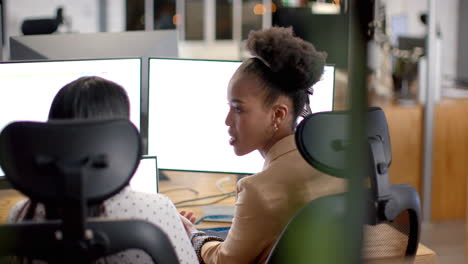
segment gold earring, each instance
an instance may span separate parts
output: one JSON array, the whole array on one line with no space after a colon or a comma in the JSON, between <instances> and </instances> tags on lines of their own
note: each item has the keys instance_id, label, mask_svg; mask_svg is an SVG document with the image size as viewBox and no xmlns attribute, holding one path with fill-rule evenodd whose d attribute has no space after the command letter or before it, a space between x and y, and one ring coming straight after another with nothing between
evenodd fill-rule
<instances>
[{"instance_id":1,"label":"gold earring","mask_svg":"<svg viewBox=\"0 0 468 264\"><path fill-rule=\"evenodd\" d=\"M274 123L274 131L276 132L278 129L278 124L276 123Z\"/></svg>"}]
</instances>

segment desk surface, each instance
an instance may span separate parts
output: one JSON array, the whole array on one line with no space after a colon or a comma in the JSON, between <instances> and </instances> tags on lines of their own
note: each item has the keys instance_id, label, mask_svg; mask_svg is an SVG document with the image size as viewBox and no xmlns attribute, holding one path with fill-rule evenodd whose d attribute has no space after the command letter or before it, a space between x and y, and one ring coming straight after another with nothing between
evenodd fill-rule
<instances>
[{"instance_id":1,"label":"desk surface","mask_svg":"<svg viewBox=\"0 0 468 264\"><path fill-rule=\"evenodd\" d=\"M203 215L204 206L193 206L187 207L187 205L196 205L212 203L223 198L225 199L213 205L233 206L235 202L235 196L228 197L226 196L216 197L179 204L182 201L210 196L220 195L231 192L236 190L237 175L232 174L199 173L176 171L165 171L165 174L169 177L170 181L161 181L159 184L159 192L169 197L176 205L179 211L185 210L194 212L195 216L200 217ZM231 224L223 223L216 223L202 222L196 227L200 229L218 227L228 226Z\"/></svg>"},{"instance_id":2,"label":"desk surface","mask_svg":"<svg viewBox=\"0 0 468 264\"><path fill-rule=\"evenodd\" d=\"M22 194L15 190L11 189L2 189L4 190L0 190L0 223L5 223L8 213L15 203L25 198Z\"/></svg>"},{"instance_id":3,"label":"desk surface","mask_svg":"<svg viewBox=\"0 0 468 264\"><path fill-rule=\"evenodd\" d=\"M160 193L165 194L176 204L182 201L199 198L212 195L217 195L234 191L236 190L237 175L231 174L198 173L178 171L165 171L170 180L160 182L159 187ZM25 197L14 190L0 190L0 223L4 223L8 212L17 201ZM425 246L421 243L418 248L417 255L414 263L420 264L425 263L432 264L436 263L436 256L435 252ZM401 263L401 260L387 255L386 257L377 259L368 259L365 263L379 264L388 263ZM203 206L185 207L181 207L177 207L179 211L183 210L192 211L198 218L203 214ZM202 222L197 228L211 228L216 227L229 226L229 224L223 223L214 223ZM196 205L210 203L223 197L214 197L214 198L198 201L185 202L184 205ZM236 198L232 196L215 204L218 205L224 205L233 206Z\"/></svg>"}]
</instances>

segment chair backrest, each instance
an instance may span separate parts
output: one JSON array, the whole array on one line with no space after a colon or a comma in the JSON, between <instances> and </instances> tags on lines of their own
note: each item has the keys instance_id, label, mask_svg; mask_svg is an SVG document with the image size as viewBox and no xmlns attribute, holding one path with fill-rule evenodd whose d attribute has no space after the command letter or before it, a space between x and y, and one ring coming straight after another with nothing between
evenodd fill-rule
<instances>
[{"instance_id":1,"label":"chair backrest","mask_svg":"<svg viewBox=\"0 0 468 264\"><path fill-rule=\"evenodd\" d=\"M59 121L46 123L32 122L15 122L5 127L0 136L0 161L7 178L14 187L32 199L45 204L57 205L77 199L77 190L78 173L85 174L83 181L84 197L88 204L101 202L117 193L127 185L138 165L141 152L140 139L137 130L127 120L109 120L105 121Z\"/></svg>"},{"instance_id":2,"label":"chair backrest","mask_svg":"<svg viewBox=\"0 0 468 264\"><path fill-rule=\"evenodd\" d=\"M420 201L417 193L412 186L405 184L397 184L391 185L389 181L388 170L392 160L390 139L385 114L380 108L373 107L368 109L366 114L367 132L367 142L369 149L367 175L362 176L369 179L370 187L366 194L367 222L365 232L363 250L363 257L368 259L384 257L407 256L415 256L419 242L420 226ZM324 248L344 246L333 239L338 236L328 235L343 231L333 229L341 225L335 224L345 221L346 203L346 193L323 197L312 201L293 217L283 231L272 250L268 262L273 263L282 263L293 256L302 255L305 259L296 259L296 263L309 263L310 257L320 255ZM318 113L307 116L297 127L295 136L298 150L307 162L317 169L333 176L345 178L347 171L346 149L349 144L348 128L351 121L349 112L344 111ZM310 241L308 245L297 243L302 240ZM292 246L299 247L302 251L294 251ZM320 262L336 263L324 259Z\"/></svg>"},{"instance_id":3,"label":"chair backrest","mask_svg":"<svg viewBox=\"0 0 468 264\"><path fill-rule=\"evenodd\" d=\"M127 186L138 165L141 155L141 140L137 129L127 120L69 120L44 123L34 122L14 122L4 128L0 135L0 164L12 186L33 200L45 204L46 211L52 208L61 210L56 219L38 223L27 222L16 224L4 225L0 227L0 236L8 242L1 246L0 252L2 256L12 255L23 256L33 259L43 259L49 262L73 262L80 263L93 261L97 258L130 248L139 248L147 251L156 263L178 263L177 258L167 236L159 228L144 221L89 221L86 214L88 205L101 203ZM44 249L37 252L34 247Z\"/></svg>"},{"instance_id":4,"label":"chair backrest","mask_svg":"<svg viewBox=\"0 0 468 264\"><path fill-rule=\"evenodd\" d=\"M323 112L309 115L298 125L295 136L297 148L306 161L318 170L337 177L346 177L347 173L346 155L345 150L349 144L349 129L351 120L349 112L345 111L333 111L329 112ZM379 138L382 142L384 161L387 167L390 166L392 160L390 139L386 119L382 110L374 107L369 109L367 113L367 121L368 127L366 131L368 139Z\"/></svg>"}]
</instances>

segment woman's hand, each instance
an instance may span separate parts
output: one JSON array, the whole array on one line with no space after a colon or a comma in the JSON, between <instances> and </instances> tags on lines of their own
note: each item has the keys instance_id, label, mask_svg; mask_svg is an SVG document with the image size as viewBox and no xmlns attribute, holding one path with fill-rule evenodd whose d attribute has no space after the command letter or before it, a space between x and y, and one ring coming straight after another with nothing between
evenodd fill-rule
<instances>
[{"instance_id":1,"label":"woman's hand","mask_svg":"<svg viewBox=\"0 0 468 264\"><path fill-rule=\"evenodd\" d=\"M195 224L195 223L197 219L194 215L193 212L187 212L184 210L179 212L181 213L180 214L186 218L193 224Z\"/></svg>"},{"instance_id":2,"label":"woman's hand","mask_svg":"<svg viewBox=\"0 0 468 264\"><path fill-rule=\"evenodd\" d=\"M188 219L185 215L186 213L185 211L181 211L180 213L180 217L186 231L189 238L191 238L193 233L199 231L195 228L194 223L196 219L197 218L193 217L193 213L190 213L186 215L192 219L193 219L193 221Z\"/></svg>"}]
</instances>

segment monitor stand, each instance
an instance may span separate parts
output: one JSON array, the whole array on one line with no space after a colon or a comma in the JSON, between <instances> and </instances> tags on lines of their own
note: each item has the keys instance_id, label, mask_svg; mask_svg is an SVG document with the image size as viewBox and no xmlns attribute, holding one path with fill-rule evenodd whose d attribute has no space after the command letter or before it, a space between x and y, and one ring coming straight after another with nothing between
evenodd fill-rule
<instances>
[{"instance_id":1,"label":"monitor stand","mask_svg":"<svg viewBox=\"0 0 468 264\"><path fill-rule=\"evenodd\" d=\"M168 174L165 174L162 170L158 170L159 181L166 181L171 179L166 175Z\"/></svg>"}]
</instances>

